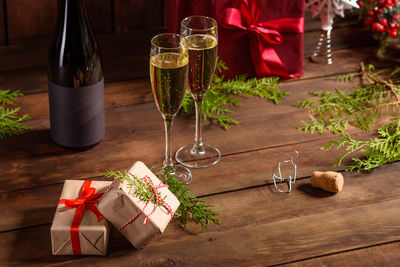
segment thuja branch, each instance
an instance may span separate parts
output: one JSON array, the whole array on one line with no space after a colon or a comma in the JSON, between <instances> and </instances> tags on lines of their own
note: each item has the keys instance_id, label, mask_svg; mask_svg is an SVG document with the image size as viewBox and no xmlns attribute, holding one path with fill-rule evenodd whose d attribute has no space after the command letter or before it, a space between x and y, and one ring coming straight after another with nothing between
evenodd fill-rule
<instances>
[{"instance_id":1,"label":"thuja branch","mask_svg":"<svg viewBox=\"0 0 400 267\"><path fill-rule=\"evenodd\" d=\"M340 165L345 158L358 151L364 155L360 158L352 158L354 164L347 165L347 170L356 171L365 170L369 171L386 163L400 160L400 134L399 95L398 80L400 69L390 70L384 70L376 71L372 65L365 66L362 62L360 72L340 76L336 79L343 81L348 81L358 77L362 77L362 82L360 86L347 93L337 88L334 93L327 91L315 91L311 94L317 98L300 100L296 102L297 106L308 110L310 114L310 122L302 121L303 125L297 129L311 133L318 132L322 134L328 131L339 135L339 140L334 140L323 146L323 149L330 149L334 147L338 149L345 148L345 153L337 159L336 166ZM357 140L352 138L347 132L349 125L353 125L364 131L369 131L378 126L377 137L366 140ZM380 126L376 125L383 116L388 117L391 121Z\"/></svg>"},{"instance_id":2,"label":"thuja branch","mask_svg":"<svg viewBox=\"0 0 400 267\"><path fill-rule=\"evenodd\" d=\"M153 193L152 189L151 188L143 179L139 179L137 176L129 174L128 172L124 171L125 172L117 171L107 171L104 175L105 177L113 179L120 179L121 182L126 182L128 188L130 193L136 196L141 200L145 202L148 202L152 198L152 202L155 204L161 205L159 204L161 203L157 203L156 198L153 198L152 197Z\"/></svg>"},{"instance_id":3,"label":"thuja branch","mask_svg":"<svg viewBox=\"0 0 400 267\"><path fill-rule=\"evenodd\" d=\"M182 225L183 228L186 228L187 222L190 220L197 224L200 224L203 229L207 228L208 224L212 222L213 223L219 225L221 222L219 218L218 219L219 212L215 211L213 205L208 204L203 200L197 197L190 192L188 187L185 183L178 181L172 173L172 170L164 169L158 173L158 177L163 183L167 184L170 191L177 197L180 202L180 206L178 208L176 212L178 222Z\"/></svg>"},{"instance_id":4,"label":"thuja branch","mask_svg":"<svg viewBox=\"0 0 400 267\"><path fill-rule=\"evenodd\" d=\"M255 79L257 78L248 79L243 75L230 80L225 80L217 75L228 68L222 61L218 60L217 63L217 70L210 88L203 101L203 117L217 121L222 128L228 130L232 124L238 124L239 122L231 117L230 115L235 112L230 107L236 107L241 105L241 97L247 97L256 96L270 100L277 104L282 100L284 96L289 96L290 92L282 91L280 89L279 78L269 78ZM187 113L194 113L194 102L193 98L190 94L189 90L187 90L182 106L182 110Z\"/></svg>"},{"instance_id":5,"label":"thuja branch","mask_svg":"<svg viewBox=\"0 0 400 267\"><path fill-rule=\"evenodd\" d=\"M376 75L372 75L371 72L366 71L365 66L363 62L360 63L362 77L366 77L368 80L372 80L375 83L382 84L389 88L395 97L398 103L400 102L400 98L397 91L398 91L398 87L393 84L379 77L376 77ZM392 73L393 75L393 72Z\"/></svg>"},{"instance_id":6,"label":"thuja branch","mask_svg":"<svg viewBox=\"0 0 400 267\"><path fill-rule=\"evenodd\" d=\"M4 138L8 136L17 135L24 133L24 131L30 128L22 123L29 119L29 115L19 115L20 107L12 108L10 107L15 105L15 99L23 94L19 91L10 92L9 90L0 90L0 139Z\"/></svg>"}]
</instances>

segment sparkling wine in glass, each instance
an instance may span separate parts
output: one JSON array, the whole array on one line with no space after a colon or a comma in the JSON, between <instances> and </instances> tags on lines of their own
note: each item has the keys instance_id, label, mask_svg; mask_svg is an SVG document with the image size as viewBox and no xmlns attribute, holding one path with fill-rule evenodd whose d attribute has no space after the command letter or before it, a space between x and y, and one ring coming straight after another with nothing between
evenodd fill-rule
<instances>
[{"instance_id":1,"label":"sparkling wine in glass","mask_svg":"<svg viewBox=\"0 0 400 267\"><path fill-rule=\"evenodd\" d=\"M190 170L180 165L174 165L172 159L171 145L172 129L173 120L180 109L184 97L188 74L188 59L187 50L181 47L181 38L178 34L167 33L157 35L151 39L150 66L150 77L152 90L156 105L164 120L166 144L165 145L165 159L163 165L164 170L174 174L177 179L186 183L190 183L192 177Z\"/></svg>"},{"instance_id":2,"label":"sparkling wine in glass","mask_svg":"<svg viewBox=\"0 0 400 267\"><path fill-rule=\"evenodd\" d=\"M210 87L216 67L218 39L217 36L217 24L215 20L211 18L203 16L192 16L184 19L181 23L182 46L188 51L189 61L189 74L188 83L191 94L195 101L196 121L196 125L195 140L194 144L188 144L178 149L175 156L178 162L185 166L193 168L202 168L211 166L217 163L221 157L220 151L214 146L203 144L201 130L202 103L205 96Z\"/></svg>"}]
</instances>

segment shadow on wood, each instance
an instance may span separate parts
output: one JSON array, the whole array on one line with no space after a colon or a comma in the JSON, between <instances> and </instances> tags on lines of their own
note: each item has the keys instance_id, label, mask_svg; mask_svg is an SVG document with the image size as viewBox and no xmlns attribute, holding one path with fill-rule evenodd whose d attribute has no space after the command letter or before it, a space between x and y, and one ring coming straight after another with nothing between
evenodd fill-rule
<instances>
[{"instance_id":1,"label":"shadow on wood","mask_svg":"<svg viewBox=\"0 0 400 267\"><path fill-rule=\"evenodd\" d=\"M328 192L318 188L311 186L311 184L307 183L308 184L303 184L296 188L297 189L313 197L318 198L323 198L332 196L336 194L337 193Z\"/></svg>"}]
</instances>

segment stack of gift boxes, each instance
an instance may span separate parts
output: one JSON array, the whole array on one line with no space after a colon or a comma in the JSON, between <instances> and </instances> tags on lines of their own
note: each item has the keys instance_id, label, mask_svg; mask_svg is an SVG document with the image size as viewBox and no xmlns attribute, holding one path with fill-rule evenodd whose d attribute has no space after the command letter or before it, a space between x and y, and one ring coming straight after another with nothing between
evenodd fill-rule
<instances>
[{"instance_id":1,"label":"stack of gift boxes","mask_svg":"<svg viewBox=\"0 0 400 267\"><path fill-rule=\"evenodd\" d=\"M142 201L137 195L135 189L131 187L126 180L122 181L115 180L114 182L100 181L65 180L60 199L51 228L51 234L52 250L54 255L106 255L111 224L137 248L141 248L162 234L169 223L180 204L178 200L158 178L141 162L137 162L127 171L133 176L143 179L151 190L152 195L150 201Z\"/></svg>"}]
</instances>

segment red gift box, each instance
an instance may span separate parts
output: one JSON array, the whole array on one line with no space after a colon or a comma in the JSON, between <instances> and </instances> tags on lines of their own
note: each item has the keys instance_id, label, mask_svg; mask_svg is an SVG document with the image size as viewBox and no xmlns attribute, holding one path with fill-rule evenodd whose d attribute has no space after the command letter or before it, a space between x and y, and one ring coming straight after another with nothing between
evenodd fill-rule
<instances>
[{"instance_id":1,"label":"red gift box","mask_svg":"<svg viewBox=\"0 0 400 267\"><path fill-rule=\"evenodd\" d=\"M298 0L210 0L196 0L192 1L178 0L169 0L168 31L173 32L179 32L181 20L187 16L196 15L203 15L211 17L217 20L219 30L218 55L227 65L230 69L222 74L227 78L231 78L239 74L245 74L249 77L261 77L273 75L289 78L299 77L303 71L303 43L304 21L304 0Z\"/></svg>"}]
</instances>

